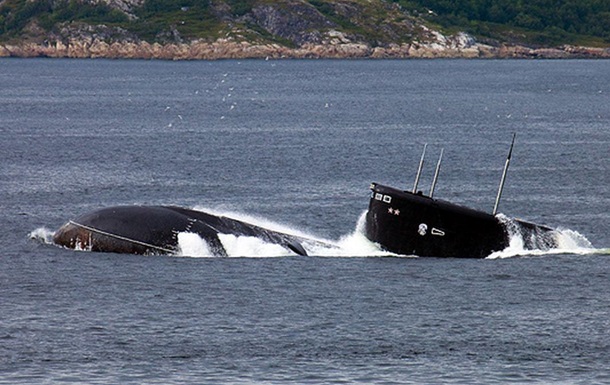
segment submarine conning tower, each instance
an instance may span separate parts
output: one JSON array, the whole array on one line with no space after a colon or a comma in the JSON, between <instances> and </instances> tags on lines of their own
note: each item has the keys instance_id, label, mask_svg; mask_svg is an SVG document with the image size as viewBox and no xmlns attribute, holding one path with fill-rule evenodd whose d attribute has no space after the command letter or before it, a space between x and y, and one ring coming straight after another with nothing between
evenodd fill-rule
<instances>
[{"instance_id":1,"label":"submarine conning tower","mask_svg":"<svg viewBox=\"0 0 610 385\"><path fill-rule=\"evenodd\" d=\"M513 236L521 237L525 249L548 249L557 245L556 234L551 228L507 217L502 215L496 216L513 150L516 135L514 133L507 157L492 214L433 198L443 156L441 149L429 195L425 195L417 189L424 162L427 144L424 147L412 191L406 191L375 183L371 183L371 195L364 230L365 236L387 251L404 255L447 257L485 258L494 252L503 250L508 247Z\"/></svg>"},{"instance_id":2,"label":"submarine conning tower","mask_svg":"<svg viewBox=\"0 0 610 385\"><path fill-rule=\"evenodd\" d=\"M508 236L504 227L494 215L436 199L419 193L404 191L376 183L371 183L371 196L365 224L365 236L386 250L398 254L423 256L485 258L495 251L502 250L508 246Z\"/></svg>"}]
</instances>

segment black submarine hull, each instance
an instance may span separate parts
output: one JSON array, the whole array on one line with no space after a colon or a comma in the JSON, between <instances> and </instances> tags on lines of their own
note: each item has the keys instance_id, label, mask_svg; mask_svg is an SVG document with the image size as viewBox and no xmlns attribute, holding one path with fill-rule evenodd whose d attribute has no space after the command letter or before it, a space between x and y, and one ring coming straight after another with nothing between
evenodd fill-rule
<instances>
[{"instance_id":1,"label":"black submarine hull","mask_svg":"<svg viewBox=\"0 0 610 385\"><path fill-rule=\"evenodd\" d=\"M230 218L195 210L172 206L116 206L97 210L83 215L63 225L54 235L54 243L67 248L103 252L138 254L175 254L179 252L178 233L195 233L205 240L213 255L226 256L226 251L219 238L218 234L231 234L237 236L255 237L269 243L277 244L299 255L307 255L299 237L271 230Z\"/></svg>"},{"instance_id":2,"label":"black submarine hull","mask_svg":"<svg viewBox=\"0 0 610 385\"><path fill-rule=\"evenodd\" d=\"M524 249L548 249L556 247L557 243L554 231L550 228L519 220L498 216L429 197L374 183L370 186L372 191L364 229L365 236L385 250L402 255L414 255L428 257L447 257L484 258L495 252L504 250L509 246L511 237L517 235L521 237Z\"/></svg>"}]
</instances>

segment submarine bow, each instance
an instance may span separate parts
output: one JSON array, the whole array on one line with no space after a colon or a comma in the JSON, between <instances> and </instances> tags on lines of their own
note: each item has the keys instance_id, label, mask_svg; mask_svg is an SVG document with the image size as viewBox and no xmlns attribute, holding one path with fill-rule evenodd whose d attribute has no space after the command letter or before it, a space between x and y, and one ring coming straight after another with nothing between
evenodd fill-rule
<instances>
[{"instance_id":1,"label":"submarine bow","mask_svg":"<svg viewBox=\"0 0 610 385\"><path fill-rule=\"evenodd\" d=\"M178 233L195 233L205 241L214 255L227 256L227 252L219 238L218 234L231 234L237 236L255 237L269 243L277 244L298 255L307 255L299 237L264 228L234 219L194 210L172 206L118 206L96 210L76 218L63 225L54 235L54 243L68 248L104 252L139 254L175 254L179 252Z\"/></svg>"}]
</instances>

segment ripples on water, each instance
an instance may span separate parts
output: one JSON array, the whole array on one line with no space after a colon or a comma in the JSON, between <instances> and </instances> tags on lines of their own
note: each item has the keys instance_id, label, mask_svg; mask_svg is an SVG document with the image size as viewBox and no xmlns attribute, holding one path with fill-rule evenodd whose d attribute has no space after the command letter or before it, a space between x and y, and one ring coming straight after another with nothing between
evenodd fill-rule
<instances>
[{"instance_id":1,"label":"ripples on water","mask_svg":"<svg viewBox=\"0 0 610 385\"><path fill-rule=\"evenodd\" d=\"M550 383L609 383L606 365L610 360L608 270L610 180L608 172L610 72L605 61L294 61L148 62L142 61L2 60L0 76L0 130L3 252L0 273L0 383ZM368 202L370 181L410 186L424 142L432 153L445 147L445 158L435 196L487 211L491 209L511 133L517 132L517 143L500 211L560 229L564 242L559 250L523 254L517 242L491 260L464 261L384 256L358 234L357 223ZM233 214L334 243L337 247L313 250L316 257L294 257L247 239L226 239L234 256L252 255L259 258L187 258L121 255L67 251L47 244L52 232L67 220L92 209L119 204L175 204ZM182 255L207 256L198 240L185 237ZM421 184L430 184L434 165L427 165Z\"/></svg>"}]
</instances>

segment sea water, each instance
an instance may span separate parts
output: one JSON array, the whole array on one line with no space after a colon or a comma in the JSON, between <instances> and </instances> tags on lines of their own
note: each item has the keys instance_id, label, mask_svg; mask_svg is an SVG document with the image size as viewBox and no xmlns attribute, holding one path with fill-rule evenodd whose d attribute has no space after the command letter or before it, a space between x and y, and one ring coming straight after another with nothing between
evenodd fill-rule
<instances>
[{"instance_id":1,"label":"sea water","mask_svg":"<svg viewBox=\"0 0 610 385\"><path fill-rule=\"evenodd\" d=\"M0 270L0 383L550 383L597 383L610 382L609 292L610 202L610 64L606 61L497 61L435 60L417 61L234 61L196 62L18 59L1 59L0 66L0 173L2 220ZM510 216L551 226L561 234L559 248L549 251L524 251L515 237L508 249L482 260L420 258L387 254L361 236L362 218L368 203L370 181L411 188L424 143L429 144L420 186L428 189L441 148L445 151L435 197L487 211L492 209L512 133L518 137L499 211ZM52 233L68 220L96 208L127 204L170 204L205 210L313 238L305 258L256 239L221 236L231 258L214 258L201 238L181 233L179 256L138 256L65 250L51 244Z\"/></svg>"}]
</instances>

